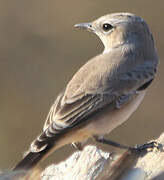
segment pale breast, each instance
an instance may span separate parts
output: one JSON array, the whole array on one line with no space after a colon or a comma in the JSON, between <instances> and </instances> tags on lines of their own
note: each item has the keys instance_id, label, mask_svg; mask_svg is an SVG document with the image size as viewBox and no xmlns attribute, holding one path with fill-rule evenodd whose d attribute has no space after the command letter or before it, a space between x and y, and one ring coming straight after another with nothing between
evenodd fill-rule
<instances>
[{"instance_id":1,"label":"pale breast","mask_svg":"<svg viewBox=\"0 0 164 180\"><path fill-rule=\"evenodd\" d=\"M110 132L115 128L120 125L129 118L131 114L135 111L142 101L145 95L146 91L143 91L136 95L136 97L128 103L119 109L111 110L110 108L105 110L95 117L93 121L85 127L84 126L84 131L90 131L93 135L98 134L102 135Z\"/></svg>"}]
</instances>

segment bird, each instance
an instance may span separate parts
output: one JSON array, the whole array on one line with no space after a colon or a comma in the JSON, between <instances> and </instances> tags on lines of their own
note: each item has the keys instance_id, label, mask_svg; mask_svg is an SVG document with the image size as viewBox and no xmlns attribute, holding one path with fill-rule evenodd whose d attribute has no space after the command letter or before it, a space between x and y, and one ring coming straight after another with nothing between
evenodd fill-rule
<instances>
[{"instance_id":1,"label":"bird","mask_svg":"<svg viewBox=\"0 0 164 180\"><path fill-rule=\"evenodd\" d=\"M153 36L147 24L143 18L131 13L120 12L105 15L91 22L76 24L74 28L86 30L95 34L100 38L104 46L104 50L99 54L89 60L79 69L68 83L63 91L59 94L51 107L45 122L41 133L31 144L27 154L23 158L13 169L14 171L23 169L24 170L30 170L37 166L40 162L47 158L51 153L67 144L73 144L75 147L80 149L82 143L92 136L96 141L108 144L113 143L103 137L104 135L109 133L128 119L136 110L142 101L148 89L155 78L159 62L159 60ZM115 146L119 146L116 142Z\"/></svg>"}]
</instances>

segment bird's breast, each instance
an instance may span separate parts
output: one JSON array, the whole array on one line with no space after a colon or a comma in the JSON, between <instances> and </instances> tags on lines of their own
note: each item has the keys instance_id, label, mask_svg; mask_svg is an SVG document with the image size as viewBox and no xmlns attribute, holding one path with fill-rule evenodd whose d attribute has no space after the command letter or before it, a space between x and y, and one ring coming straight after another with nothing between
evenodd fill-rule
<instances>
[{"instance_id":1,"label":"bird's breast","mask_svg":"<svg viewBox=\"0 0 164 180\"><path fill-rule=\"evenodd\" d=\"M124 105L119 109L110 110L112 109L109 107L108 107L104 110L95 116L91 123L87 125L84 129L87 131L91 131L89 132L94 134L92 135L101 134L105 134L110 132L129 118L134 111L135 111L142 101L145 95L146 91L142 91L134 97L131 101Z\"/></svg>"}]
</instances>

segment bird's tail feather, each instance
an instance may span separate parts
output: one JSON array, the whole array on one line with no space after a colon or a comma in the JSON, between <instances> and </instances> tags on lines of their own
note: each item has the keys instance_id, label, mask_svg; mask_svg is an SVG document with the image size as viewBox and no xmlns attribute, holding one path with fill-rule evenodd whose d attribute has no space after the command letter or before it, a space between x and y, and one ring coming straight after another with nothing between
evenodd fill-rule
<instances>
[{"instance_id":1,"label":"bird's tail feather","mask_svg":"<svg viewBox=\"0 0 164 180\"><path fill-rule=\"evenodd\" d=\"M16 165L13 169L13 171L22 170L28 171L29 170L36 166L47 154L50 151L51 147L52 146L48 146L47 148L46 146L46 149L40 152L30 152Z\"/></svg>"}]
</instances>

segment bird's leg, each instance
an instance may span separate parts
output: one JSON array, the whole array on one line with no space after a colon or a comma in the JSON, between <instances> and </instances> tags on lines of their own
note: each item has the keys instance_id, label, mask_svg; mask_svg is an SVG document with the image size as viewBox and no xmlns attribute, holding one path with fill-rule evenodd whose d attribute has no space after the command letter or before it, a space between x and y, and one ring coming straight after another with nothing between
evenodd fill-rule
<instances>
[{"instance_id":1,"label":"bird's leg","mask_svg":"<svg viewBox=\"0 0 164 180\"><path fill-rule=\"evenodd\" d=\"M122 149L126 149L132 151L140 152L147 151L149 149L157 148L158 149L160 148L160 144L158 144L158 143L154 141L147 143L146 143L142 145L137 145L134 147L132 147L120 144L116 142L106 139L102 137L100 138L96 136L95 139L96 141L101 143L109 145Z\"/></svg>"},{"instance_id":2,"label":"bird's leg","mask_svg":"<svg viewBox=\"0 0 164 180\"><path fill-rule=\"evenodd\" d=\"M100 138L96 136L95 139L97 142L108 145L116 147L122 149L127 149L131 148L131 147L124 145L118 143L107 139L100 137L102 138Z\"/></svg>"}]
</instances>

